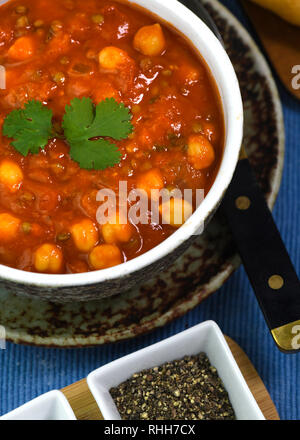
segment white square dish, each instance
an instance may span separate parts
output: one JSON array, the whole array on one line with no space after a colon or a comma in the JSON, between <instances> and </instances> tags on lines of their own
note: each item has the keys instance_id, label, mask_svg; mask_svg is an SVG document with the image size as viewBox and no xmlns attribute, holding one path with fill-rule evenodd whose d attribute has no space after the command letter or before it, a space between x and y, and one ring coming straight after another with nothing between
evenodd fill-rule
<instances>
[{"instance_id":1,"label":"white square dish","mask_svg":"<svg viewBox=\"0 0 300 440\"><path fill-rule=\"evenodd\" d=\"M0 420L76 420L75 415L68 401L62 392L57 390L53 390L38 397L1 417Z\"/></svg>"},{"instance_id":2,"label":"white square dish","mask_svg":"<svg viewBox=\"0 0 300 440\"><path fill-rule=\"evenodd\" d=\"M104 418L108 420L122 420L109 391L109 390L130 378L134 373L160 365L170 361L180 359L187 355L194 355L205 352L211 363L216 369L227 391L237 419L242 420L265 420L265 419L244 378L218 325L213 321L207 321L198 325L165 340L114 361L96 370L88 375L87 382Z\"/></svg>"}]
</instances>

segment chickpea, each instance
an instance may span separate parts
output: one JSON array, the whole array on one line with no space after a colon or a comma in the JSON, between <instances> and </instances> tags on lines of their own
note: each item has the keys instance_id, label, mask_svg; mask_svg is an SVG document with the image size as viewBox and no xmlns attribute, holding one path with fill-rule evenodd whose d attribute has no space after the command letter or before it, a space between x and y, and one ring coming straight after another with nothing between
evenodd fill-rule
<instances>
[{"instance_id":1,"label":"chickpea","mask_svg":"<svg viewBox=\"0 0 300 440\"><path fill-rule=\"evenodd\" d=\"M162 216L163 223L172 225L174 227L178 228L184 224L187 219L192 215L193 210L192 206L188 201L177 198L171 198L170 200L161 204L159 209Z\"/></svg>"},{"instance_id":2,"label":"chickpea","mask_svg":"<svg viewBox=\"0 0 300 440\"><path fill-rule=\"evenodd\" d=\"M125 217L117 213L115 217L110 219L107 223L102 226L102 234L105 242L109 244L114 244L120 242L126 243L130 240L133 234L133 228Z\"/></svg>"},{"instance_id":3,"label":"chickpea","mask_svg":"<svg viewBox=\"0 0 300 440\"><path fill-rule=\"evenodd\" d=\"M147 172L140 176L137 183L137 187L146 191L149 197L150 195L151 197L151 190L156 189L160 190L164 187L164 183L163 178L159 170L155 169L151 169L151 170Z\"/></svg>"},{"instance_id":4,"label":"chickpea","mask_svg":"<svg viewBox=\"0 0 300 440\"><path fill-rule=\"evenodd\" d=\"M12 192L16 192L20 187L22 183L23 179L23 173L19 165L13 161L9 160L3 160L0 164L0 182L6 186Z\"/></svg>"},{"instance_id":5,"label":"chickpea","mask_svg":"<svg viewBox=\"0 0 300 440\"><path fill-rule=\"evenodd\" d=\"M0 214L0 241L3 242L7 242L11 241L15 239L18 233L20 228L21 220L15 217L8 213L4 213Z\"/></svg>"},{"instance_id":6,"label":"chickpea","mask_svg":"<svg viewBox=\"0 0 300 440\"><path fill-rule=\"evenodd\" d=\"M37 249L34 255L34 265L35 269L39 272L48 273L59 273L62 271L63 263L63 257L61 249L53 244L45 243Z\"/></svg>"},{"instance_id":7,"label":"chickpea","mask_svg":"<svg viewBox=\"0 0 300 440\"><path fill-rule=\"evenodd\" d=\"M146 56L158 56L162 54L166 47L166 42L163 31L159 23L154 25L142 27L135 35L133 44L135 49L141 53Z\"/></svg>"},{"instance_id":8,"label":"chickpea","mask_svg":"<svg viewBox=\"0 0 300 440\"><path fill-rule=\"evenodd\" d=\"M122 263L122 256L119 248L116 245L104 244L95 247L91 252L89 256L89 262L92 268L96 270L99 270L112 267Z\"/></svg>"},{"instance_id":9,"label":"chickpea","mask_svg":"<svg viewBox=\"0 0 300 440\"><path fill-rule=\"evenodd\" d=\"M101 50L99 54L99 61L100 67L101 67L108 70L115 70L120 69L120 68L128 63L133 61L129 56L126 51L123 50L119 48L112 46L108 46Z\"/></svg>"},{"instance_id":10,"label":"chickpea","mask_svg":"<svg viewBox=\"0 0 300 440\"><path fill-rule=\"evenodd\" d=\"M201 134L191 135L188 140L188 161L195 169L200 170L207 168L211 166L215 160L215 152L213 147L209 140L205 136Z\"/></svg>"},{"instance_id":11,"label":"chickpea","mask_svg":"<svg viewBox=\"0 0 300 440\"><path fill-rule=\"evenodd\" d=\"M80 222L73 225L70 230L73 239L76 246L80 251L85 252L89 252L97 243L99 238L98 229L90 219L85 219Z\"/></svg>"}]
</instances>

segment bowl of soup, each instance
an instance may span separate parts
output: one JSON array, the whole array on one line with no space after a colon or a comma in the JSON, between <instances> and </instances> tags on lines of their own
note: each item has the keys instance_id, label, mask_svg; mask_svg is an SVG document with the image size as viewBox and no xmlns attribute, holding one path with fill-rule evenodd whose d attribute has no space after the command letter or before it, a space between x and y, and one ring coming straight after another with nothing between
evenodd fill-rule
<instances>
[{"instance_id":1,"label":"bowl of soup","mask_svg":"<svg viewBox=\"0 0 300 440\"><path fill-rule=\"evenodd\" d=\"M203 229L216 210L232 178L239 154L243 130L243 110L238 82L232 65L222 45L202 21L178 1L140 0L131 1L87 0L83 2L72 0L9 0L0 4L0 278L4 287L12 292L58 301L84 301L103 298L128 289L167 267L181 255Z\"/></svg>"}]
</instances>

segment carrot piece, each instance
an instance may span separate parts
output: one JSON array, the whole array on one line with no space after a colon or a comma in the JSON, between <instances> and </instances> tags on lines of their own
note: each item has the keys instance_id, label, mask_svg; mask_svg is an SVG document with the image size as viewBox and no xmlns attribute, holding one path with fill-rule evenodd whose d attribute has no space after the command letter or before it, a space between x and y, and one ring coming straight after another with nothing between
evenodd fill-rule
<instances>
[{"instance_id":1,"label":"carrot piece","mask_svg":"<svg viewBox=\"0 0 300 440\"><path fill-rule=\"evenodd\" d=\"M21 221L19 219L8 213L1 213L0 216L0 241L5 243L16 239L19 229Z\"/></svg>"},{"instance_id":2,"label":"carrot piece","mask_svg":"<svg viewBox=\"0 0 300 440\"><path fill-rule=\"evenodd\" d=\"M51 59L63 54L67 52L71 45L71 39L70 35L60 32L54 37L49 42L45 51L45 55L47 59L51 58Z\"/></svg>"},{"instance_id":3,"label":"carrot piece","mask_svg":"<svg viewBox=\"0 0 300 440\"><path fill-rule=\"evenodd\" d=\"M17 39L13 45L9 48L8 52L8 56L13 59L20 61L26 60L34 55L36 48L35 41L31 38L27 36L25 36Z\"/></svg>"}]
</instances>

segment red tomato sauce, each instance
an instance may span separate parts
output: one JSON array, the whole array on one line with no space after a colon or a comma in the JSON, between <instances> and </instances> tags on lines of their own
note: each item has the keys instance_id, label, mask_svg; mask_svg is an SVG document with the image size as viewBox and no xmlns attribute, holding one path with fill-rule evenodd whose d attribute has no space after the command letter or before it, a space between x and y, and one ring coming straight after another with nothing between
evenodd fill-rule
<instances>
[{"instance_id":1,"label":"red tomato sauce","mask_svg":"<svg viewBox=\"0 0 300 440\"><path fill-rule=\"evenodd\" d=\"M119 181L127 181L129 191L138 187L146 190L154 188L181 189L204 189L206 195L213 184L221 162L224 142L224 125L221 103L213 80L205 64L191 44L172 28L155 17L141 9L136 9L126 3L107 0L26 0L10 2L0 7L0 64L6 68L6 90L0 90L0 263L21 270L46 273L76 273L105 268L127 261L153 248L172 234L178 226L155 223L99 226L95 216L100 203L95 200L99 189L109 188L118 193ZM21 108L30 100L40 100L53 111L55 124L60 124L66 106L75 97L89 97L97 104L106 98L112 98L130 108L134 130L128 139L116 142L123 158L119 164L104 170L85 170L69 157L69 145L63 139L55 138L39 153L24 157L13 148L10 140L2 134L3 121L12 110ZM106 59L104 49L114 47L123 61L118 63L109 51Z\"/></svg>"}]
</instances>

